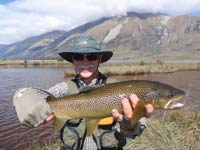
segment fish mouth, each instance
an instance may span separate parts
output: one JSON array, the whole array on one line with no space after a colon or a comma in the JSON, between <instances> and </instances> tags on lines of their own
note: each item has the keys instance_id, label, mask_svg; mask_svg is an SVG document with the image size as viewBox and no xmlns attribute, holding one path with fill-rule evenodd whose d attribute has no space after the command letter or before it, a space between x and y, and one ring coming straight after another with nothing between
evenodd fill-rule
<instances>
[{"instance_id":1,"label":"fish mouth","mask_svg":"<svg viewBox=\"0 0 200 150\"><path fill-rule=\"evenodd\" d=\"M184 107L184 104L179 102L177 102L173 99L171 99L171 101L170 99L164 107L166 109L178 109Z\"/></svg>"}]
</instances>

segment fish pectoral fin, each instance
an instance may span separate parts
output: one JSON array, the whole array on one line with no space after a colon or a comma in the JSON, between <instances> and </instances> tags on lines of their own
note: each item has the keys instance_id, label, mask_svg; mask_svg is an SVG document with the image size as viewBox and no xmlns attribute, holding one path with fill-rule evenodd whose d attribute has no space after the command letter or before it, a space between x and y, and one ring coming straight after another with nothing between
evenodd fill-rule
<instances>
[{"instance_id":1,"label":"fish pectoral fin","mask_svg":"<svg viewBox=\"0 0 200 150\"><path fill-rule=\"evenodd\" d=\"M87 119L86 122L86 124L87 136L90 136L93 132L95 128L95 126L96 128L98 124L100 119Z\"/></svg>"},{"instance_id":2,"label":"fish pectoral fin","mask_svg":"<svg viewBox=\"0 0 200 150\"><path fill-rule=\"evenodd\" d=\"M54 133L59 132L57 131L61 131L60 130L64 125L67 120L63 118L58 118L56 117L54 121L53 130Z\"/></svg>"}]
</instances>

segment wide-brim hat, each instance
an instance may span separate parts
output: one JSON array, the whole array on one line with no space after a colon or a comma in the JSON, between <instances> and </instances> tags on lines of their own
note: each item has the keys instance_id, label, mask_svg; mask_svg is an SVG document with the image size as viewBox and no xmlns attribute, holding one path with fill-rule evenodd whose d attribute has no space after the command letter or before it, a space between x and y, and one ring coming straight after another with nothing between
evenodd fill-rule
<instances>
[{"instance_id":1,"label":"wide-brim hat","mask_svg":"<svg viewBox=\"0 0 200 150\"><path fill-rule=\"evenodd\" d=\"M113 54L112 51L105 50L101 49L95 38L94 38L91 36L79 36L74 39L71 47L67 49L65 49L67 50L58 54L64 59L70 62L73 62L72 57L73 54L82 53L95 53L100 54L102 55L101 62L102 63L107 61L111 58Z\"/></svg>"}]
</instances>

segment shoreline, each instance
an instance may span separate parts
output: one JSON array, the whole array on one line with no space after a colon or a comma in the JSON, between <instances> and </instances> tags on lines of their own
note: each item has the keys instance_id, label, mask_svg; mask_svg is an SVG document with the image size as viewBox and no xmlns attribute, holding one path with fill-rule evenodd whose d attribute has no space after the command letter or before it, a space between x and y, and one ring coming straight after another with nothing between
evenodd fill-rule
<instances>
[{"instance_id":1,"label":"shoreline","mask_svg":"<svg viewBox=\"0 0 200 150\"><path fill-rule=\"evenodd\" d=\"M150 61L152 62L146 61L136 61L138 62L130 61L109 61L105 64L101 64L99 68L102 73L108 76L115 75L133 75L139 74L160 73L168 73L177 71L196 70L200 70L200 62L183 63L187 61L180 61L176 63L175 61L163 61L157 60L155 61ZM66 67L65 71L64 72L64 76L66 77L75 75L75 72L71 68L72 64L66 61L62 60L0 60L0 68L31 67Z\"/></svg>"},{"instance_id":2,"label":"shoreline","mask_svg":"<svg viewBox=\"0 0 200 150\"><path fill-rule=\"evenodd\" d=\"M3 67L10 67L25 66L23 67L30 66L67 66L71 65L70 63L63 60L0 60L0 68Z\"/></svg>"},{"instance_id":3,"label":"shoreline","mask_svg":"<svg viewBox=\"0 0 200 150\"><path fill-rule=\"evenodd\" d=\"M170 59L165 60L155 59L157 60L151 59L145 59L137 60L139 59L131 60L117 60L113 59L115 60L109 60L108 62L101 64L101 66L108 65L128 65L135 64L133 65L141 64L139 65L154 64L185 64L183 65L192 64L200 64L200 60L194 59L176 59L178 60ZM42 59L30 60L26 59L22 60L12 59L0 59L0 67L3 66L38 66L42 65L40 66L50 65L54 66L59 65L71 65L71 63L66 61L62 59Z\"/></svg>"},{"instance_id":4,"label":"shoreline","mask_svg":"<svg viewBox=\"0 0 200 150\"><path fill-rule=\"evenodd\" d=\"M141 74L160 73L170 73L178 71L185 71L200 70L200 64L174 64L158 63L155 63L151 64L113 64L103 65L99 67L100 72L106 75L106 76L119 75L137 75ZM69 69L65 69L65 71L64 76L66 77L75 75L75 73L73 70Z\"/></svg>"}]
</instances>

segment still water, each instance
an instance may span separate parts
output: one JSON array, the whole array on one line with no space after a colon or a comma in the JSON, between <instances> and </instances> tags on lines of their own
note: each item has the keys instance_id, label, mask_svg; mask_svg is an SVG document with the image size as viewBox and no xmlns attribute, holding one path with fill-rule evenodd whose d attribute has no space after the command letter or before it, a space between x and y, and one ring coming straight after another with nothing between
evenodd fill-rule
<instances>
[{"instance_id":1,"label":"still water","mask_svg":"<svg viewBox=\"0 0 200 150\"><path fill-rule=\"evenodd\" d=\"M22 87L36 87L44 89L47 89L59 82L65 81L64 76L64 68L54 68L47 68L0 68L0 150L21 150L26 149L25 147L31 143L34 138L40 138L41 141L47 141L56 137L51 131L52 123L40 126L36 128L29 128L21 126L16 116L15 110L12 104L12 98L16 90ZM119 76L113 77L119 80L138 79L144 79L161 81L182 89L186 91L190 88L190 90L185 102L187 107L185 109L196 112L200 113L200 71L181 71L183 72L178 72L166 74L152 74L148 75L128 76Z\"/></svg>"}]
</instances>

